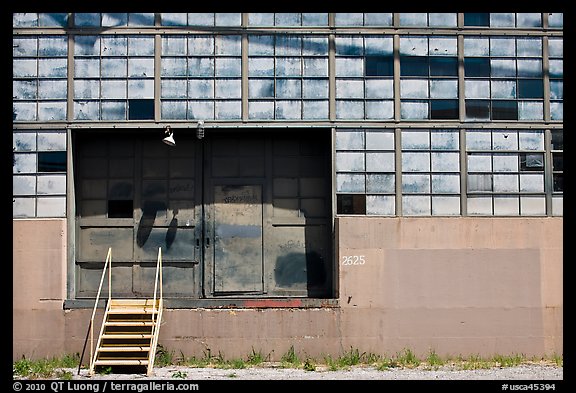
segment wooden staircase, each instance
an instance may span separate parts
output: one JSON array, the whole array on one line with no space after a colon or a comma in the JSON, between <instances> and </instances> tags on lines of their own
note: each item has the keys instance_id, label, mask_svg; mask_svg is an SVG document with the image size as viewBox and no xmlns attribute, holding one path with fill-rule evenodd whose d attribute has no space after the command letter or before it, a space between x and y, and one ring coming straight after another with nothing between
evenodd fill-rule
<instances>
[{"instance_id":1,"label":"wooden staircase","mask_svg":"<svg viewBox=\"0 0 576 393\"><path fill-rule=\"evenodd\" d=\"M90 341L90 360L89 373L93 376L97 367L132 366L146 367L148 377L152 374L160 327L162 320L163 303L162 286L162 257L161 248L159 248L154 287L153 298L123 298L113 299L110 288L112 288L111 269L111 248L109 248L98 291L78 370L79 375L87 342ZM94 321L106 272L108 272L108 298L95 351L93 347L94 335Z\"/></svg>"},{"instance_id":2,"label":"wooden staircase","mask_svg":"<svg viewBox=\"0 0 576 393\"><path fill-rule=\"evenodd\" d=\"M91 373L93 374L97 366L147 366L147 375L151 375L157 345L157 341L162 314L162 299L146 299L112 299L105 313L100 336L97 345Z\"/></svg>"}]
</instances>

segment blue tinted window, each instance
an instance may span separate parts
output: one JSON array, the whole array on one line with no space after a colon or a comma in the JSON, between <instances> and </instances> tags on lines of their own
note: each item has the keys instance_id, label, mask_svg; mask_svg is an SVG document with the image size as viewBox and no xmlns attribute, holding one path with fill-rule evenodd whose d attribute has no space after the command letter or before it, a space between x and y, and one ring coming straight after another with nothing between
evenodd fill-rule
<instances>
[{"instance_id":1,"label":"blue tinted window","mask_svg":"<svg viewBox=\"0 0 576 393\"><path fill-rule=\"evenodd\" d=\"M38 152L38 172L65 172L66 170L67 156L66 151L58 151L56 152Z\"/></svg>"}]
</instances>

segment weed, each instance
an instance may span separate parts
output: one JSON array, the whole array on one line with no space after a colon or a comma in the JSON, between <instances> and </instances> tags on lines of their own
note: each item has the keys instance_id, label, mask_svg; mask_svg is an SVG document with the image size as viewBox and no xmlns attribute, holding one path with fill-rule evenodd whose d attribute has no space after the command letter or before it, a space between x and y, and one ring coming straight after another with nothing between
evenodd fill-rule
<instances>
[{"instance_id":1,"label":"weed","mask_svg":"<svg viewBox=\"0 0 576 393\"><path fill-rule=\"evenodd\" d=\"M253 347L250 355L248 356L247 361L249 365L255 366L260 364L266 361L269 356L267 357L264 356L261 351L256 352Z\"/></svg>"},{"instance_id":2,"label":"weed","mask_svg":"<svg viewBox=\"0 0 576 393\"><path fill-rule=\"evenodd\" d=\"M524 360L525 356L517 354L515 355L507 356L499 355L495 355L491 360L495 363L494 366L499 367L512 367L520 365Z\"/></svg>"},{"instance_id":3,"label":"weed","mask_svg":"<svg viewBox=\"0 0 576 393\"><path fill-rule=\"evenodd\" d=\"M381 358L380 359L377 364L376 367L378 370L383 371L387 370L391 368L395 368L400 367L400 365L397 360L385 356Z\"/></svg>"},{"instance_id":4,"label":"weed","mask_svg":"<svg viewBox=\"0 0 576 393\"><path fill-rule=\"evenodd\" d=\"M330 371L337 371L339 368L337 362L333 360L331 356L329 355L328 355L324 357L324 361Z\"/></svg>"},{"instance_id":5,"label":"weed","mask_svg":"<svg viewBox=\"0 0 576 393\"><path fill-rule=\"evenodd\" d=\"M300 360L295 352L293 344L288 351L281 357L281 361L284 367L297 367L301 364Z\"/></svg>"},{"instance_id":6,"label":"weed","mask_svg":"<svg viewBox=\"0 0 576 393\"><path fill-rule=\"evenodd\" d=\"M410 367L408 368L416 367L420 365L420 361L410 349L405 349L405 350L398 353L397 355L397 359L398 363L402 365L404 367Z\"/></svg>"},{"instance_id":7,"label":"weed","mask_svg":"<svg viewBox=\"0 0 576 393\"><path fill-rule=\"evenodd\" d=\"M229 374L226 376L229 378L236 378L237 376L237 374L233 372Z\"/></svg>"},{"instance_id":8,"label":"weed","mask_svg":"<svg viewBox=\"0 0 576 393\"><path fill-rule=\"evenodd\" d=\"M179 370L180 371L177 371L172 374L172 378L185 379L186 379L187 375L188 374L184 372Z\"/></svg>"},{"instance_id":9,"label":"weed","mask_svg":"<svg viewBox=\"0 0 576 393\"><path fill-rule=\"evenodd\" d=\"M343 367L347 367L359 364L364 356L366 354L364 353L360 354L358 349L355 349L351 348L349 352L344 353L339 359L338 363Z\"/></svg>"},{"instance_id":10,"label":"weed","mask_svg":"<svg viewBox=\"0 0 576 393\"><path fill-rule=\"evenodd\" d=\"M315 371L315 366L312 359L308 358L307 357L304 363L303 367L305 371Z\"/></svg>"},{"instance_id":11,"label":"weed","mask_svg":"<svg viewBox=\"0 0 576 393\"><path fill-rule=\"evenodd\" d=\"M173 351L169 351L161 345L159 344L158 343L156 352L155 363L160 367L169 365L174 364L174 353Z\"/></svg>"},{"instance_id":12,"label":"weed","mask_svg":"<svg viewBox=\"0 0 576 393\"><path fill-rule=\"evenodd\" d=\"M442 366L443 366L445 362L439 357L435 351L435 350L431 349L428 356L426 360L428 367L432 368L433 369L437 369Z\"/></svg>"}]
</instances>

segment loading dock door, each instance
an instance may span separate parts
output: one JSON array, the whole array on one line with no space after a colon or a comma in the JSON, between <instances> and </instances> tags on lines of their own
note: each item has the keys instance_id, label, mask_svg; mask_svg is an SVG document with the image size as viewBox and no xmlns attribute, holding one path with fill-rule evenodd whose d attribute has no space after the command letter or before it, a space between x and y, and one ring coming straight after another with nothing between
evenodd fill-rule
<instances>
[{"instance_id":1,"label":"loading dock door","mask_svg":"<svg viewBox=\"0 0 576 393\"><path fill-rule=\"evenodd\" d=\"M262 185L214 185L213 202L211 208L212 214L207 215L212 225L207 226L208 232L206 242L213 236L213 245L212 250L207 244L206 257L214 260L214 294L225 293L261 293L263 289L263 240Z\"/></svg>"},{"instance_id":2,"label":"loading dock door","mask_svg":"<svg viewBox=\"0 0 576 393\"><path fill-rule=\"evenodd\" d=\"M291 130L285 133L236 131L213 131L199 141L193 133L175 132L176 146L170 147L161 143L161 133L119 132L81 132L74 139L74 167L76 202L76 266L75 273L76 297L94 297L97 291L108 246L113 248L113 291L115 296L135 297L148 296L153 289L158 246L163 250L164 295L168 298L194 298L228 296L297 296L330 297L332 279L330 169L330 133L325 131Z\"/></svg>"}]
</instances>

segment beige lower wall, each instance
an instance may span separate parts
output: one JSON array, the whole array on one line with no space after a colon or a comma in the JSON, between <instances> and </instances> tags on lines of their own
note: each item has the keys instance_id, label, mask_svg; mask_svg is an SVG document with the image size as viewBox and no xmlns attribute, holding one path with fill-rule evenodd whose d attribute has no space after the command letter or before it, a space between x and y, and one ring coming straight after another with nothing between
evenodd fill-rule
<instances>
[{"instance_id":1,"label":"beige lower wall","mask_svg":"<svg viewBox=\"0 0 576 393\"><path fill-rule=\"evenodd\" d=\"M198 356L223 354L226 358L245 357L255 349L277 360L293 346L299 355L319 358L328 354L336 356L353 348L364 352L390 355L409 348L421 357L433 350L442 355L501 354L551 355L563 353L563 237L562 218L423 218L339 217L336 221L339 307L306 309L288 308L256 309L165 309L159 344L176 355ZM81 352L91 311L86 309L65 310L67 250L66 219L55 220L13 220L13 358L41 358Z\"/></svg>"}]
</instances>

